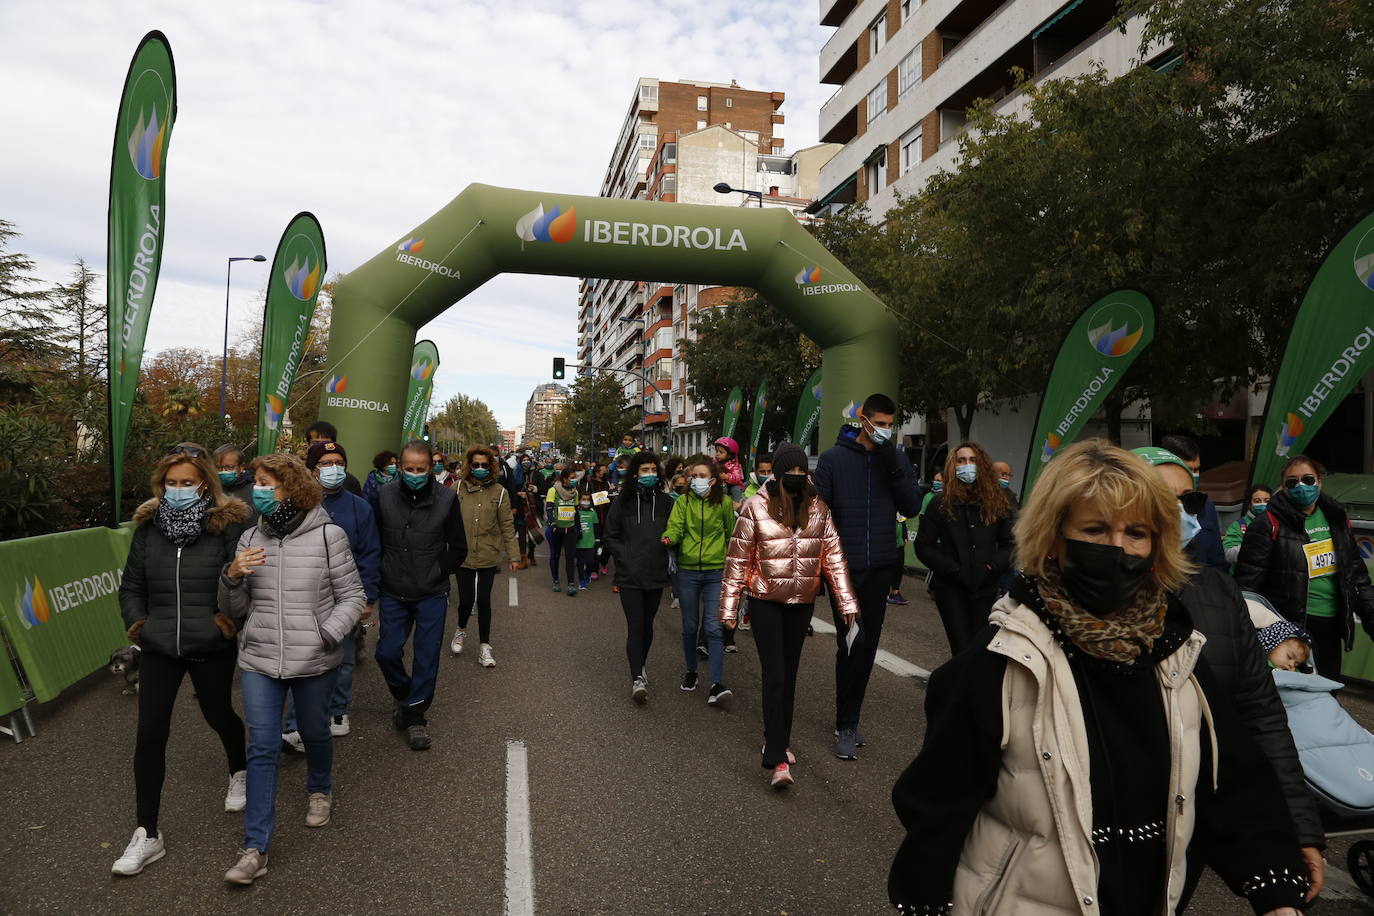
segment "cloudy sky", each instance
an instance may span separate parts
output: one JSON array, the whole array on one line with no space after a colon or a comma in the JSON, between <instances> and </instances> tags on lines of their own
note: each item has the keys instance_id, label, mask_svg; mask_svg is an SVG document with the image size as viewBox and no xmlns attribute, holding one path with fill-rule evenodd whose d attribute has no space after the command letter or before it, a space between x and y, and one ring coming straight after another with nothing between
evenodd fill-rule
<instances>
[{"instance_id":1,"label":"cloudy sky","mask_svg":"<svg viewBox=\"0 0 1374 916\"><path fill-rule=\"evenodd\" d=\"M299 210L314 211L326 232L330 272L348 271L389 245L472 183L595 195L639 76L705 80L785 92L788 150L815 143L818 107L832 90L817 83L817 53L830 30L818 27L816 0L578 0L454 0L200 3L109 0L0 0L0 125L0 217L18 224L20 250L35 258L43 281L62 281L78 256L103 273L111 138L122 81L139 38L155 27L168 35L177 64L179 107L168 158L167 240L147 350L182 345L220 351L226 256L263 254L270 258L286 221ZM441 350L435 402L461 392L485 399L504 427L520 422L530 389L548 379L551 356L575 357L576 280L513 276L499 277L420 331ZM235 264L230 329L259 310L268 264Z\"/></svg>"}]
</instances>

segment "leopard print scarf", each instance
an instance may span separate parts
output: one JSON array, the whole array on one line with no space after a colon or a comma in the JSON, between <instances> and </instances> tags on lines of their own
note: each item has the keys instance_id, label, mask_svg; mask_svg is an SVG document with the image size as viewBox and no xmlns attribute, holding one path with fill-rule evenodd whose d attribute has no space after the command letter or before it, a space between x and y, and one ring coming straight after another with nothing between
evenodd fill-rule
<instances>
[{"instance_id":1,"label":"leopard print scarf","mask_svg":"<svg viewBox=\"0 0 1374 916\"><path fill-rule=\"evenodd\" d=\"M1046 608L1059 624L1065 636L1084 653L1096 658L1126 664L1130 664L1153 648L1155 642L1164 632L1164 621L1168 606L1165 592L1153 583L1142 586L1129 605L1107 616L1099 617L1078 606L1066 592L1058 565L1047 563L1043 577L1035 582Z\"/></svg>"}]
</instances>

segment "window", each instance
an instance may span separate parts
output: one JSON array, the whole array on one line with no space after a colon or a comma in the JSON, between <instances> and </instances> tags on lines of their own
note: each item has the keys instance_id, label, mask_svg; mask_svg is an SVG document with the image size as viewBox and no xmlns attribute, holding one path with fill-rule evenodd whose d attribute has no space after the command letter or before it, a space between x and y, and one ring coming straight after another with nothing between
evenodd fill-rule
<instances>
[{"instance_id":1,"label":"window","mask_svg":"<svg viewBox=\"0 0 1374 916\"><path fill-rule=\"evenodd\" d=\"M656 103L658 100L658 85L644 85L640 87L640 101L646 103Z\"/></svg>"},{"instance_id":2,"label":"window","mask_svg":"<svg viewBox=\"0 0 1374 916\"><path fill-rule=\"evenodd\" d=\"M655 336L655 349L660 350L672 350L674 341L674 333L672 327L664 327L657 330Z\"/></svg>"},{"instance_id":3,"label":"window","mask_svg":"<svg viewBox=\"0 0 1374 916\"><path fill-rule=\"evenodd\" d=\"M887 41L887 25L886 10L876 18L869 28L869 40L870 58L878 53L885 45Z\"/></svg>"},{"instance_id":4,"label":"window","mask_svg":"<svg viewBox=\"0 0 1374 916\"><path fill-rule=\"evenodd\" d=\"M707 121L698 119L696 122L696 129L700 130L707 128Z\"/></svg>"},{"instance_id":5,"label":"window","mask_svg":"<svg viewBox=\"0 0 1374 916\"><path fill-rule=\"evenodd\" d=\"M671 164L676 162L676 157L677 147L675 142L666 142L663 146L661 154L661 159L664 164Z\"/></svg>"},{"instance_id":6,"label":"window","mask_svg":"<svg viewBox=\"0 0 1374 916\"><path fill-rule=\"evenodd\" d=\"M725 99L725 105L728 109L733 107L733 100L730 96Z\"/></svg>"},{"instance_id":7,"label":"window","mask_svg":"<svg viewBox=\"0 0 1374 916\"><path fill-rule=\"evenodd\" d=\"M660 182L659 191L659 195L676 194L676 174L669 174L663 176Z\"/></svg>"},{"instance_id":8,"label":"window","mask_svg":"<svg viewBox=\"0 0 1374 916\"><path fill-rule=\"evenodd\" d=\"M708 97L700 94L697 98L697 110L702 111L706 111L708 108Z\"/></svg>"},{"instance_id":9,"label":"window","mask_svg":"<svg viewBox=\"0 0 1374 916\"><path fill-rule=\"evenodd\" d=\"M900 159L899 164L899 175L905 175L921 161L922 129L919 125L903 135L899 142Z\"/></svg>"},{"instance_id":10,"label":"window","mask_svg":"<svg viewBox=\"0 0 1374 916\"><path fill-rule=\"evenodd\" d=\"M920 46L918 45L903 58L899 64L898 73L898 98L902 99L906 95L907 91L919 83L921 78L921 61Z\"/></svg>"},{"instance_id":11,"label":"window","mask_svg":"<svg viewBox=\"0 0 1374 916\"><path fill-rule=\"evenodd\" d=\"M886 162L886 152L884 151L877 156L865 166L865 171L869 196L871 197L879 193L885 188L887 175Z\"/></svg>"},{"instance_id":12,"label":"window","mask_svg":"<svg viewBox=\"0 0 1374 916\"><path fill-rule=\"evenodd\" d=\"M641 149L653 150L657 144L657 139L656 135L650 134L640 134L638 137L638 147Z\"/></svg>"},{"instance_id":13,"label":"window","mask_svg":"<svg viewBox=\"0 0 1374 916\"><path fill-rule=\"evenodd\" d=\"M900 24L905 24L909 19L914 8L919 7L919 0L901 0L900 9Z\"/></svg>"},{"instance_id":14,"label":"window","mask_svg":"<svg viewBox=\"0 0 1374 916\"><path fill-rule=\"evenodd\" d=\"M867 121L870 125L879 117L887 112L887 80L884 76L867 96Z\"/></svg>"},{"instance_id":15,"label":"window","mask_svg":"<svg viewBox=\"0 0 1374 916\"><path fill-rule=\"evenodd\" d=\"M656 361L656 370L654 377L659 381L670 381L672 377L672 361L669 357ZM651 403L651 407L656 408L658 405Z\"/></svg>"}]
</instances>

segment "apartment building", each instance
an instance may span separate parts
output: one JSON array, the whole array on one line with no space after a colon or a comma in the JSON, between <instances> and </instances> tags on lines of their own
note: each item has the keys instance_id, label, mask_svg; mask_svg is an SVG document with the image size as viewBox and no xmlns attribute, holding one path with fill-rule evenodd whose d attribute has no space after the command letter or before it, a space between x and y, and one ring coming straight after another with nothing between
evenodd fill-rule
<instances>
[{"instance_id":1,"label":"apartment building","mask_svg":"<svg viewBox=\"0 0 1374 916\"><path fill-rule=\"evenodd\" d=\"M936 171L953 168L966 110L976 99L991 98L1005 114L1024 110L1025 94L1014 90L1012 71L1017 67L1038 80L1082 75L1099 62L1112 75L1124 73L1137 59L1144 20L1135 16L1116 29L1117 0L819 0L820 24L836 29L819 53L820 82L838 86L819 114L821 140L844 145L821 171L821 191L812 212L828 212L857 201L866 202L877 220L895 203L896 193L915 194ZM1179 59L1171 49L1159 48L1147 55L1147 62L1163 70Z\"/></svg>"},{"instance_id":2,"label":"apartment building","mask_svg":"<svg viewBox=\"0 0 1374 916\"><path fill-rule=\"evenodd\" d=\"M549 440L553 418L569 396L569 388L555 383L546 383L535 387L527 402L524 425L526 442L535 442Z\"/></svg>"}]
</instances>

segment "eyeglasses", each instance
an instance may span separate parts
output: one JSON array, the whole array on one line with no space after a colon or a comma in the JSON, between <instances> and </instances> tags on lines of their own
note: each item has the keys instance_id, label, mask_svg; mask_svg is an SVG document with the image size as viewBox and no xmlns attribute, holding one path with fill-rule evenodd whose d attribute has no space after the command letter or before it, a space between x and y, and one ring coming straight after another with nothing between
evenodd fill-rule
<instances>
[{"instance_id":1,"label":"eyeglasses","mask_svg":"<svg viewBox=\"0 0 1374 916\"><path fill-rule=\"evenodd\" d=\"M1300 484L1310 486L1318 483L1318 478L1312 474L1306 474L1299 477L1289 477L1284 482L1285 488L1292 489Z\"/></svg>"},{"instance_id":2,"label":"eyeglasses","mask_svg":"<svg viewBox=\"0 0 1374 916\"><path fill-rule=\"evenodd\" d=\"M1204 492L1196 490L1178 494L1178 499L1182 504L1184 509L1187 513L1195 516L1200 515L1204 508L1208 497Z\"/></svg>"},{"instance_id":3,"label":"eyeglasses","mask_svg":"<svg viewBox=\"0 0 1374 916\"><path fill-rule=\"evenodd\" d=\"M204 450L195 446L178 444L169 449L166 454L168 456L183 454L194 459L204 458L206 454Z\"/></svg>"}]
</instances>

